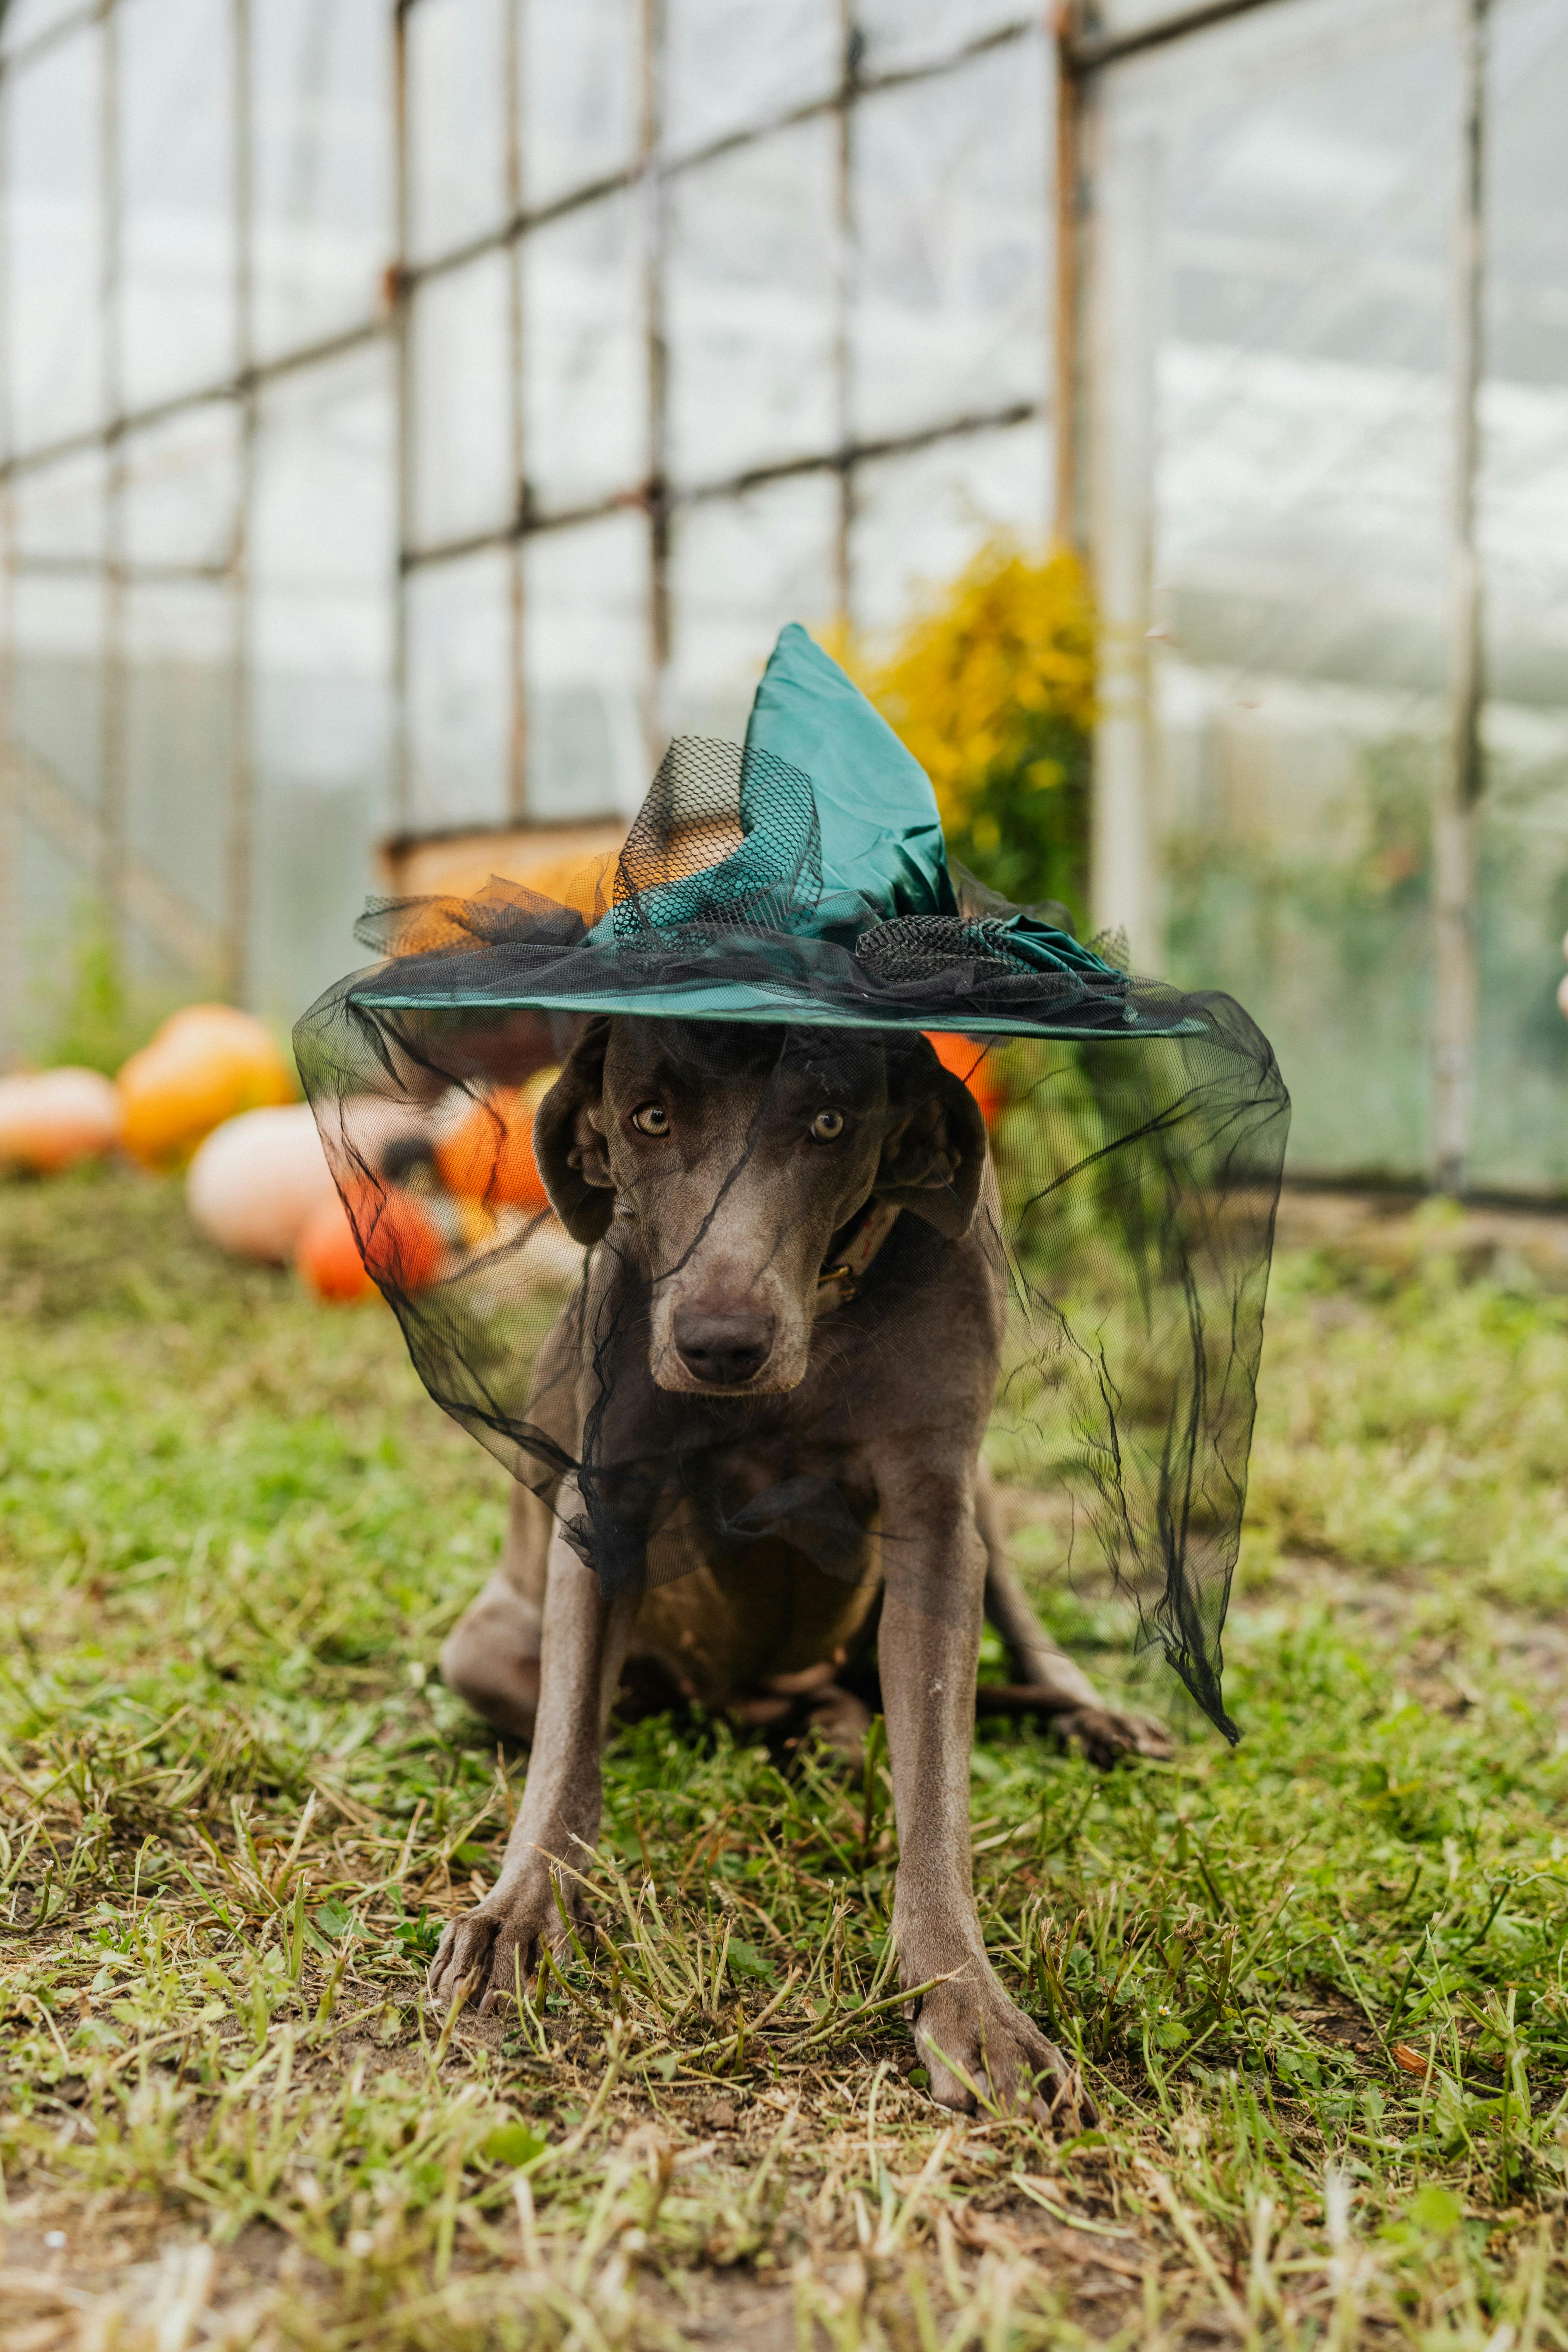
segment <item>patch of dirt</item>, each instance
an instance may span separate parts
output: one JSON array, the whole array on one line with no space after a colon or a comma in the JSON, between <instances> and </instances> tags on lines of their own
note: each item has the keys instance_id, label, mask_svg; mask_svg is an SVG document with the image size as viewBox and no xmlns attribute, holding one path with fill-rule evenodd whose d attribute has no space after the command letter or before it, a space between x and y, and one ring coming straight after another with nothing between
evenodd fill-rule
<instances>
[{"instance_id":1,"label":"patch of dirt","mask_svg":"<svg viewBox=\"0 0 1568 2352\"><path fill-rule=\"evenodd\" d=\"M1438 1250L1457 1255L1465 1276L1507 1280L1517 1272L1547 1289L1568 1292L1568 1213L1554 1203L1540 1207L1473 1203L1458 1205L1412 1193L1342 1191L1287 1183L1281 1194L1276 1231L1278 1247L1322 1249L1347 1265L1398 1279L1415 1273L1423 1258Z\"/></svg>"},{"instance_id":2,"label":"patch of dirt","mask_svg":"<svg viewBox=\"0 0 1568 2352\"><path fill-rule=\"evenodd\" d=\"M1326 1555L1286 1553L1272 1564L1268 1583L1238 1595L1231 1612L1233 1623L1309 1609L1325 1610L1342 1621L1361 1621L1384 1643L1405 1643L1400 1668L1402 1681L1414 1697L1433 1710L1461 1716L1481 1701L1465 1672L1462 1643L1451 1626L1424 1632L1419 1622L1433 1597L1432 1581L1419 1570L1372 1569ZM1568 1733L1568 1627L1555 1621L1502 1608L1490 1601L1475 1604L1480 1631L1504 1673L1523 1698L1550 1711L1560 1728Z\"/></svg>"}]
</instances>

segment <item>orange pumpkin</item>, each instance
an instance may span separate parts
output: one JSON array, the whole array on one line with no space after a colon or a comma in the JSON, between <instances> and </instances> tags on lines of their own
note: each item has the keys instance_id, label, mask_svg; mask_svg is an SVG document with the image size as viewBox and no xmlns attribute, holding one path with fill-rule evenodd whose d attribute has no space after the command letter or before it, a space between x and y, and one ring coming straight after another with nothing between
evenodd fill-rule
<instances>
[{"instance_id":1,"label":"orange pumpkin","mask_svg":"<svg viewBox=\"0 0 1568 2352\"><path fill-rule=\"evenodd\" d=\"M446 1189L461 1199L482 1201L491 1208L506 1203L533 1213L548 1207L548 1196L534 1157L531 1129L539 1105L560 1074L556 1067L542 1070L520 1088L495 1088L485 1100L474 1102L436 1146L437 1167Z\"/></svg>"},{"instance_id":2,"label":"orange pumpkin","mask_svg":"<svg viewBox=\"0 0 1568 2352\"><path fill-rule=\"evenodd\" d=\"M289 1066L267 1028L255 1017L231 1007L215 1004L188 1007L166 1020L147 1046L129 1058L117 1077L125 1149L152 1168L182 1164L212 1129L244 1110L293 1102L296 1091Z\"/></svg>"},{"instance_id":3,"label":"orange pumpkin","mask_svg":"<svg viewBox=\"0 0 1568 2352\"><path fill-rule=\"evenodd\" d=\"M426 1210L410 1193L395 1184L378 1187L366 1183L356 1190L353 1223L342 1200L335 1198L313 1213L301 1232L296 1250L296 1265L303 1279L321 1299L348 1302L366 1296L373 1282L406 1294L426 1286L438 1276L446 1251L442 1238Z\"/></svg>"},{"instance_id":4,"label":"orange pumpkin","mask_svg":"<svg viewBox=\"0 0 1568 2352\"><path fill-rule=\"evenodd\" d=\"M988 1128L993 1126L1005 1097L992 1055L984 1045L962 1034L950 1033L924 1033L943 1067L962 1078L975 1099Z\"/></svg>"},{"instance_id":5,"label":"orange pumpkin","mask_svg":"<svg viewBox=\"0 0 1568 2352\"><path fill-rule=\"evenodd\" d=\"M55 1172L113 1148L121 1134L120 1103L113 1084L96 1071L69 1066L37 1073L21 1073L0 1080L0 1163L38 1173Z\"/></svg>"},{"instance_id":6,"label":"orange pumpkin","mask_svg":"<svg viewBox=\"0 0 1568 2352\"><path fill-rule=\"evenodd\" d=\"M341 1200L335 1194L331 1202L325 1202L310 1215L300 1231L295 1248L295 1265L302 1280L322 1301L351 1303L370 1295L374 1286L363 1263L356 1239Z\"/></svg>"}]
</instances>

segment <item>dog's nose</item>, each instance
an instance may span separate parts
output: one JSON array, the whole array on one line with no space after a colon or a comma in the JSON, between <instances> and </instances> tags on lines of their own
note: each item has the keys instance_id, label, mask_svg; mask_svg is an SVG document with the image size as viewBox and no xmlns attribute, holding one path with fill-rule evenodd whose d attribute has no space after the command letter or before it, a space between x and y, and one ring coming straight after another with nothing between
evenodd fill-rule
<instances>
[{"instance_id":1,"label":"dog's nose","mask_svg":"<svg viewBox=\"0 0 1568 2352\"><path fill-rule=\"evenodd\" d=\"M674 1317L673 1329L677 1350L687 1370L702 1384L730 1389L744 1385L763 1367L772 1350L774 1334L773 1318L752 1312L710 1313L679 1308Z\"/></svg>"}]
</instances>

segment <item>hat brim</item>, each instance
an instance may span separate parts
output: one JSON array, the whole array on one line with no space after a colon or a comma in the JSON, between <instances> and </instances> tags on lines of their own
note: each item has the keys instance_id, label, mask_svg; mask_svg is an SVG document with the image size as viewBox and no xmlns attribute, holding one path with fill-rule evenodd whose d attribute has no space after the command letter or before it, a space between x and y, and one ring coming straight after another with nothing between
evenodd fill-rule
<instances>
[{"instance_id":1,"label":"hat brim","mask_svg":"<svg viewBox=\"0 0 1568 2352\"><path fill-rule=\"evenodd\" d=\"M834 1006L782 993L775 997L717 985L689 989L579 994L404 992L370 982L350 990L349 1002L384 1011L503 1013L527 1010L588 1016L621 1016L891 1031L953 1030L973 1034L1055 1040L1137 1043L1154 1038L1202 1034L1207 1024L1194 1014L1165 1022L1139 1020L1135 1028L1126 1025L1125 1016L1096 1022L1060 1023L1031 1018L975 1014L966 1009L935 1005L916 1011L873 1012L863 1007Z\"/></svg>"},{"instance_id":2,"label":"hat brim","mask_svg":"<svg viewBox=\"0 0 1568 2352\"><path fill-rule=\"evenodd\" d=\"M367 1012L498 1015L519 1012L887 1031L948 1030L981 1036L1127 1042L1201 1034L1208 1025L1192 999L1162 983L1115 977L1115 987L1087 989L1077 975L1008 971L984 962L960 963L927 977L888 983L834 940L743 932L726 937L667 935L658 942L626 946L590 936L566 946L490 945L395 959L350 982L347 1001Z\"/></svg>"}]
</instances>

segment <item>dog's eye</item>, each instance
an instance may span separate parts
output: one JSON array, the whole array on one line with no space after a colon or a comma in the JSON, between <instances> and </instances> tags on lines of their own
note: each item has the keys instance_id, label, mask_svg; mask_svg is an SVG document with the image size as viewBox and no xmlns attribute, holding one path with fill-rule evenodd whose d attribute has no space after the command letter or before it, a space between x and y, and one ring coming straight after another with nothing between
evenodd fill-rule
<instances>
[{"instance_id":1,"label":"dog's eye","mask_svg":"<svg viewBox=\"0 0 1568 2352\"><path fill-rule=\"evenodd\" d=\"M845 1120L842 1114L835 1110L822 1110L815 1117L809 1131L813 1140L823 1143L830 1142L837 1139L844 1129Z\"/></svg>"},{"instance_id":2,"label":"dog's eye","mask_svg":"<svg viewBox=\"0 0 1568 2352\"><path fill-rule=\"evenodd\" d=\"M643 1135L652 1137L665 1137L669 1131L669 1120L668 1113L662 1105L657 1102L648 1102L637 1108L631 1115L631 1126Z\"/></svg>"}]
</instances>

